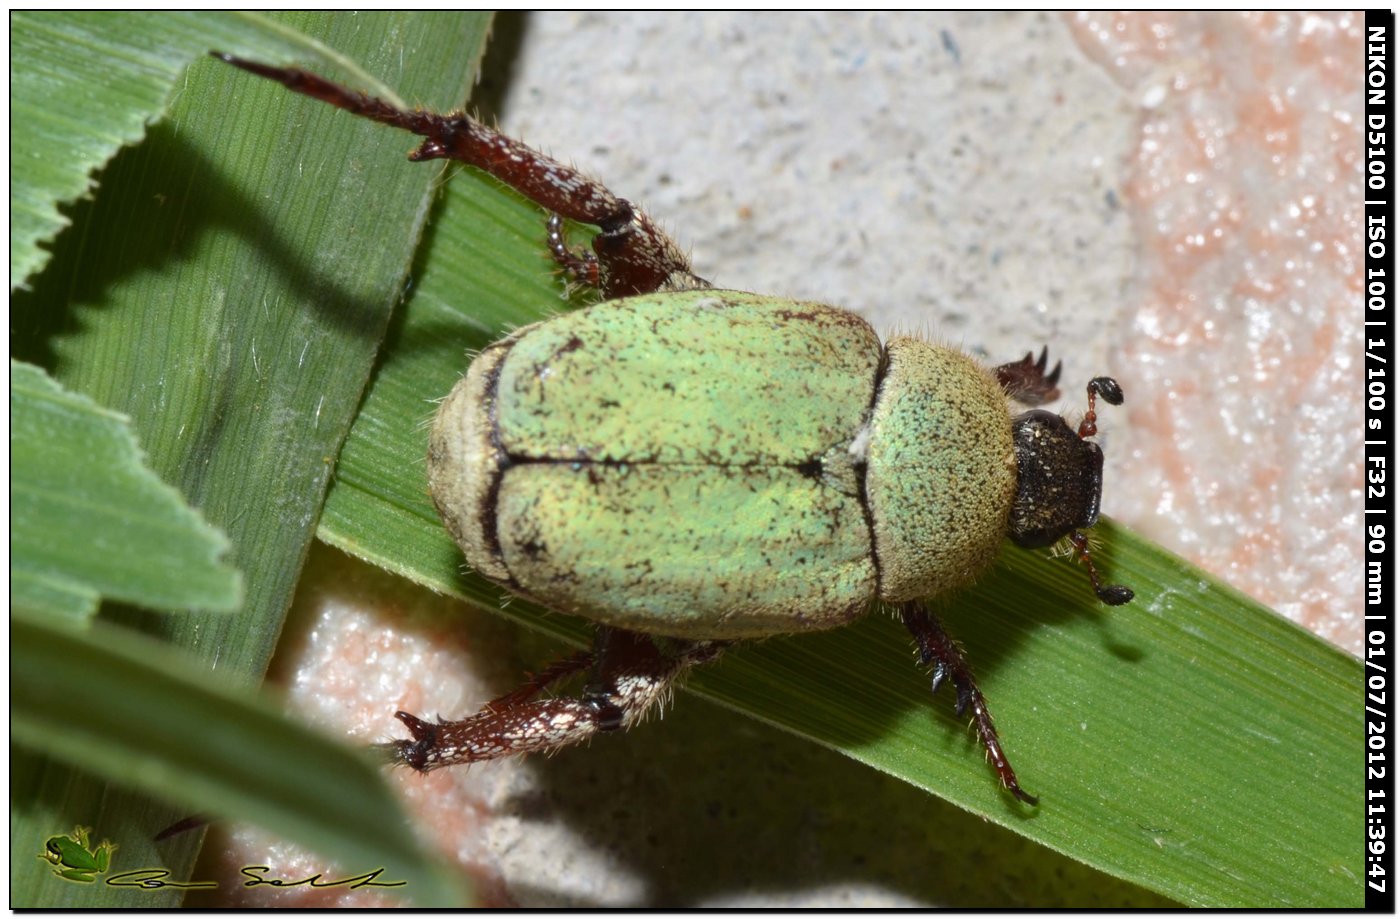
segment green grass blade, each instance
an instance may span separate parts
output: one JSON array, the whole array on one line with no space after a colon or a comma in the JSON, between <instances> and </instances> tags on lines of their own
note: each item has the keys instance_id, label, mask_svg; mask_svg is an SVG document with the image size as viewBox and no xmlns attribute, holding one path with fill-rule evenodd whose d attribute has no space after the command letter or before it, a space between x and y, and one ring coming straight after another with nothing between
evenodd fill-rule
<instances>
[{"instance_id":1,"label":"green grass blade","mask_svg":"<svg viewBox=\"0 0 1400 919\"><path fill-rule=\"evenodd\" d=\"M1082 572L1069 562L1008 548L994 573L947 607L944 620L966 646L1025 786L1043 797L1039 809L1020 808L998 790L976 744L911 663L909 639L890 617L876 617L837 632L769 641L732 651L720 665L694 677L690 689L848 754L1105 872L1190 905L1361 905L1362 864L1357 832L1361 801L1360 664L1166 552L1104 522L1096 531L1106 576L1139 592L1135 603L1109 612L1093 600ZM468 172L454 179L417 274L419 284L390 336L386 357L344 450L319 533L326 541L426 585L498 610L499 588L460 572L460 554L440 525L426 494L423 458L433 400L446 393L466 367L467 355L511 327L564 308L542 249L542 214L486 180ZM569 617L546 616L517 601L505 613L543 631L582 643L588 630Z\"/></svg>"},{"instance_id":2,"label":"green grass blade","mask_svg":"<svg viewBox=\"0 0 1400 919\"><path fill-rule=\"evenodd\" d=\"M35 14L18 18L13 69L14 106L76 114L101 126L96 140L70 124L75 140L45 149L82 150L55 168L12 173L12 197L50 203L82 193L96 164L95 193L60 212L69 225L32 264L43 268L11 302L12 354L44 368L66 388L129 416L152 469L231 539L231 561L246 575L246 603L235 615L158 617L115 609L108 614L185 646L216 666L256 680L267 664L320 511L335 456L358 406L392 307L398 302L434 193L438 169L400 170L405 139L338 113L291 108L285 91L206 57L209 47L283 60L354 61L412 101L446 108L466 98L490 18L481 14L189 14L153 14ZM15 841L76 823L132 828L179 818L148 799L26 753L17 758L11 794L30 805L10 826ZM59 884L39 906L104 904L101 889ZM135 59L143 74L142 91L105 93L103 85L128 86L125 66ZM199 841L194 833L168 861L187 870ZM177 903L178 893L152 894L151 906ZM54 228L30 230L36 241Z\"/></svg>"},{"instance_id":3,"label":"green grass blade","mask_svg":"<svg viewBox=\"0 0 1400 919\"><path fill-rule=\"evenodd\" d=\"M126 418L102 409L87 398L63 390L39 368L11 360L11 562L11 607L87 620L101 596L154 608L175 609L187 607L230 612L242 601L239 572L217 561L229 546L226 538L207 524L145 466Z\"/></svg>"},{"instance_id":4,"label":"green grass blade","mask_svg":"<svg viewBox=\"0 0 1400 919\"><path fill-rule=\"evenodd\" d=\"M286 720L273 708L250 698L239 687L225 686L166 647L127 630L99 624L87 635L20 617L12 623L11 715L16 738L28 746L91 765L107 777L183 804L190 812L244 818L323 853L354 875L384 867L383 881L407 881L397 892L413 897L419 906L461 904L462 894L448 878L424 863L405 817L379 777L379 769L361 754ZM161 862L138 860L145 840L113 839L122 847L110 873L160 866ZM28 891L51 882L49 867L34 858L21 888ZM117 904L145 906L144 890L112 889ZM34 856L44 844L42 835L15 855ZM12 905L29 905L29 900L12 900Z\"/></svg>"}]
</instances>

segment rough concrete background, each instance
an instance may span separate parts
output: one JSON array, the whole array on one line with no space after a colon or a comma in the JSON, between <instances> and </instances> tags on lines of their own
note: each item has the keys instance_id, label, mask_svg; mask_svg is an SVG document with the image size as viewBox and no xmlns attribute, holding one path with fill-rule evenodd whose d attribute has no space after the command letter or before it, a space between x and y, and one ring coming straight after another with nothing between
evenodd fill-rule
<instances>
[{"instance_id":1,"label":"rough concrete background","mask_svg":"<svg viewBox=\"0 0 1400 919\"><path fill-rule=\"evenodd\" d=\"M1105 510L1352 649L1360 596L1360 380L1351 299L1359 242L1359 196L1350 194L1360 137L1348 115L1359 90L1359 16L939 14L736 15L547 14L503 17L479 98L508 131L571 158L647 208L692 249L698 271L718 284L831 302L863 313L883 331L918 329L999 362L1048 343L1072 382L1109 372L1123 383L1129 403L1101 414L1108 464ZM1153 904L1152 900L842 759L688 698L661 723L580 755L449 770L404 788L426 831L477 877L488 902L540 906ZM439 603L323 551L309 569L281 663L294 708L339 731L375 740L407 670L458 693L463 711L509 687L540 649L489 618L465 613L470 643L423 628L414 609ZM293 875L301 855L240 829L226 841L227 865L271 857ZM693 776L696 747L721 755L709 775ZM1069 411L1083 403L1065 386Z\"/></svg>"},{"instance_id":2,"label":"rough concrete background","mask_svg":"<svg viewBox=\"0 0 1400 919\"><path fill-rule=\"evenodd\" d=\"M1128 451L1113 454L1113 481L1132 481L1109 506L1127 523L1354 654L1360 653L1362 576L1362 160L1362 16L1353 13L1259 14L1079 14L1068 21L1085 50L1138 103L1138 136L1123 194L1137 240L1130 311L1113 351L1125 385L1139 396L1128 405Z\"/></svg>"}]
</instances>

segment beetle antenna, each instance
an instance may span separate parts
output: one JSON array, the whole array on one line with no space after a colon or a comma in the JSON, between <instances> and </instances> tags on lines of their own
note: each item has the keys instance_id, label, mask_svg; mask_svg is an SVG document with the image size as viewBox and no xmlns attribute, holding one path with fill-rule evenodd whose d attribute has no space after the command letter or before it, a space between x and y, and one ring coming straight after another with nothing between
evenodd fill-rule
<instances>
[{"instance_id":1,"label":"beetle antenna","mask_svg":"<svg viewBox=\"0 0 1400 919\"><path fill-rule=\"evenodd\" d=\"M1124 400L1123 392L1116 380L1108 377L1095 377L1087 384L1088 409L1079 426L1078 435L1082 440L1097 434L1096 419L1096 397L1101 397L1110 405L1121 405Z\"/></svg>"}]
</instances>

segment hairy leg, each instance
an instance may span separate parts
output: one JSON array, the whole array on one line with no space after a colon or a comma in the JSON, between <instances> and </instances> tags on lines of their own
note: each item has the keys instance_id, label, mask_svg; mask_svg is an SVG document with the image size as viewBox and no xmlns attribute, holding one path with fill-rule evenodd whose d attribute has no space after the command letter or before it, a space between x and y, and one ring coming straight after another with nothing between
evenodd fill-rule
<instances>
[{"instance_id":1,"label":"hairy leg","mask_svg":"<svg viewBox=\"0 0 1400 919\"><path fill-rule=\"evenodd\" d=\"M692 273L687 256L645 213L598 182L463 113L443 114L406 110L297 68L271 66L214 51L212 56L248 72L281 83L291 91L314 98L360 116L425 137L409 160L453 159L483 170L557 216L600 227L593 243L597 270L581 272L577 280L598 286L608 299L663 290L706 288L710 284ZM552 254L567 269L588 261L568 253L561 231L549 241Z\"/></svg>"},{"instance_id":2,"label":"hairy leg","mask_svg":"<svg viewBox=\"0 0 1400 919\"><path fill-rule=\"evenodd\" d=\"M932 688L935 693L946 679L951 679L956 691L955 711L961 716L971 711L973 724L986 750L987 755L1003 786L1019 800L1034 805L1038 799L1021 789L1013 769L1002 747L986 702L959 647L932 612L919 602L908 602L900 605L900 612L906 626L917 641L922 663L933 663Z\"/></svg>"},{"instance_id":3,"label":"hairy leg","mask_svg":"<svg viewBox=\"0 0 1400 919\"><path fill-rule=\"evenodd\" d=\"M403 711L396 715L411 732L413 738L385 745L395 760L421 771L462 763L478 762L524 753L552 750L580 743L597 734L634 726L670 694L675 678L689 667L715 659L724 643L665 639L599 626L593 650L558 661L517 690L488 703L479 713L458 721L427 722ZM579 698L534 698L551 685L591 667L592 676Z\"/></svg>"}]
</instances>

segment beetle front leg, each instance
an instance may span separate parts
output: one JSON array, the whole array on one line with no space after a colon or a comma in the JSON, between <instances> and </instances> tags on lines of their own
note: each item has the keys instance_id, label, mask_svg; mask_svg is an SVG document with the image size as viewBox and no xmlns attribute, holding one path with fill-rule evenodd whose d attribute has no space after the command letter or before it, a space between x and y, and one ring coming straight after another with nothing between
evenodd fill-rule
<instances>
[{"instance_id":1,"label":"beetle front leg","mask_svg":"<svg viewBox=\"0 0 1400 919\"><path fill-rule=\"evenodd\" d=\"M212 51L211 55L248 72L281 83L291 91L314 98L360 116L425 137L424 142L408 157L414 161L448 158L482 169L555 215L600 227L592 244L598 260L592 276L585 272L578 280L598 286L609 299L664 290L707 288L710 284L692 273L687 256L647 215L594 180L461 112L448 115L403 109L297 68L271 66ZM560 252L569 252L561 234L550 239L551 253L568 269L574 260L586 264L587 259L561 260Z\"/></svg>"},{"instance_id":2,"label":"beetle front leg","mask_svg":"<svg viewBox=\"0 0 1400 919\"><path fill-rule=\"evenodd\" d=\"M902 603L899 608L906 627L917 641L922 664L933 663L932 688L935 694L945 679L951 679L956 690L955 712L961 716L971 711L974 725L1003 786L1018 799L1032 805L1038 804L1038 799L1021 789L1013 769L1003 750L986 702L958 645L946 631L936 616L920 602Z\"/></svg>"},{"instance_id":3,"label":"beetle front leg","mask_svg":"<svg viewBox=\"0 0 1400 919\"><path fill-rule=\"evenodd\" d=\"M414 737L387 745L395 760L422 772L459 763L479 762L526 753L552 750L580 743L596 734L633 726L667 696L677 676L685 669L715 659L724 643L708 641L698 642L648 636L623 630L599 627L593 652L569 657L542 672L521 688L484 706L478 714L456 722L426 722L406 712L396 713ZM549 686L592 665L594 674L581 697L535 700L534 696Z\"/></svg>"},{"instance_id":4,"label":"beetle front leg","mask_svg":"<svg viewBox=\"0 0 1400 919\"><path fill-rule=\"evenodd\" d=\"M1034 357L1033 352L1028 352L1021 360L1000 365L995 370L998 381L1010 397L1026 405L1033 406L1045 404L1059 397L1057 383L1061 372L1062 362L1057 362L1053 370L1048 370L1048 347L1043 347L1038 360Z\"/></svg>"}]
</instances>

